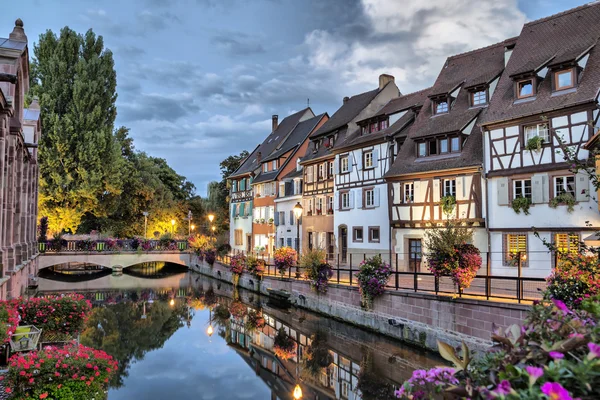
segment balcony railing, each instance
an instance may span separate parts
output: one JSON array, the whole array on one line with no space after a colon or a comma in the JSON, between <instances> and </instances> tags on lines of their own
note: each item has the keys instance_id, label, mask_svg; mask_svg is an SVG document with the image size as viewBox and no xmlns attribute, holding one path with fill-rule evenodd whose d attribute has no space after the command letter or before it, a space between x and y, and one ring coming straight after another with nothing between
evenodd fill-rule
<instances>
[{"instance_id":1,"label":"balcony railing","mask_svg":"<svg viewBox=\"0 0 600 400\"><path fill-rule=\"evenodd\" d=\"M186 240L170 241L135 239L118 239L96 240L52 240L38 243L38 248L40 253L82 253L105 252L180 252L188 250L188 243Z\"/></svg>"}]
</instances>

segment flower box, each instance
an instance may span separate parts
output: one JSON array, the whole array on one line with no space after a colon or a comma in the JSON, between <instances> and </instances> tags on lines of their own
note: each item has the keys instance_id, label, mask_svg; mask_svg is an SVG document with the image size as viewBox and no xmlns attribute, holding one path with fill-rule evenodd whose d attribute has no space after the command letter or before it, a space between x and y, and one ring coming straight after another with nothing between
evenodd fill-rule
<instances>
[{"instance_id":1,"label":"flower box","mask_svg":"<svg viewBox=\"0 0 600 400\"><path fill-rule=\"evenodd\" d=\"M10 339L10 345L13 352L27 351L31 351L36 349L38 344L41 333L41 330L32 325L28 325L26 326L19 326L12 335Z\"/></svg>"}]
</instances>

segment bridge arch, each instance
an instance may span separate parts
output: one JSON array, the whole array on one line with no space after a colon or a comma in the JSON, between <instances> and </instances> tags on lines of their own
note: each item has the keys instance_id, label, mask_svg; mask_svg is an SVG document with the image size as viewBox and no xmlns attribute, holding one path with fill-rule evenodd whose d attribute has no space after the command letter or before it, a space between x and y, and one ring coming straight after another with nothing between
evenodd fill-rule
<instances>
[{"instance_id":1,"label":"bridge arch","mask_svg":"<svg viewBox=\"0 0 600 400\"><path fill-rule=\"evenodd\" d=\"M135 253L80 253L74 252L72 253L45 253L40 255L38 263L40 269L68 262L76 262L101 265L111 269L118 266L122 268L126 268L138 264L150 262L165 262L189 267L191 264L191 253L177 252L159 253L161 252Z\"/></svg>"}]
</instances>

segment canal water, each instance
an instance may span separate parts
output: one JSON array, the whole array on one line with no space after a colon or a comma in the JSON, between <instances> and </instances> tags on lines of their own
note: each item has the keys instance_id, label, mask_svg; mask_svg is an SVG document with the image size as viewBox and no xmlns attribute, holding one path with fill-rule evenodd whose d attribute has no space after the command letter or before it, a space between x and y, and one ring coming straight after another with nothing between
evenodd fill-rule
<instances>
[{"instance_id":1,"label":"canal water","mask_svg":"<svg viewBox=\"0 0 600 400\"><path fill-rule=\"evenodd\" d=\"M80 339L82 344L105 350L119 361L119 373L110 383L108 400L142 399L151 400L206 399L293 399L293 391L299 384L304 399L392 399L394 391L417 369L429 368L444 363L437 356L405 345L400 342L300 309L279 307L267 298L170 264L154 263L127 268L118 276L102 270L81 269L77 273L41 271L38 291L42 294L76 292L85 295L95 305ZM287 361L275 355L274 339L281 328L293 340L295 350ZM257 328L250 321L259 321L261 315L266 326Z\"/></svg>"}]
</instances>

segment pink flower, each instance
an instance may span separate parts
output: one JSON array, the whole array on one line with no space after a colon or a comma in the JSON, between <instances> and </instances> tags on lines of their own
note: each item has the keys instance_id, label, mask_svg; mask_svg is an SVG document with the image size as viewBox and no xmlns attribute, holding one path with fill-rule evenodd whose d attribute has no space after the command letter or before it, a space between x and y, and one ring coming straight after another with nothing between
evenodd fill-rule
<instances>
[{"instance_id":1,"label":"pink flower","mask_svg":"<svg viewBox=\"0 0 600 400\"><path fill-rule=\"evenodd\" d=\"M589 344L588 342L588 347L590 351L590 352L588 355L588 359L592 359L596 357L600 357L600 345L590 342Z\"/></svg>"},{"instance_id":2,"label":"pink flower","mask_svg":"<svg viewBox=\"0 0 600 400\"><path fill-rule=\"evenodd\" d=\"M559 360L564 358L564 354L555 351L551 351L550 353L549 351L549 355L552 359L556 360Z\"/></svg>"},{"instance_id":3,"label":"pink flower","mask_svg":"<svg viewBox=\"0 0 600 400\"><path fill-rule=\"evenodd\" d=\"M571 311L562 300L553 299L552 301L557 308L562 311L565 315L571 313Z\"/></svg>"},{"instance_id":4,"label":"pink flower","mask_svg":"<svg viewBox=\"0 0 600 400\"><path fill-rule=\"evenodd\" d=\"M511 386L510 382L508 380L504 380L500 382L500 384L496 387L495 392L499 395L505 395L510 393L512 389Z\"/></svg>"},{"instance_id":5,"label":"pink flower","mask_svg":"<svg viewBox=\"0 0 600 400\"><path fill-rule=\"evenodd\" d=\"M526 370L530 378L530 385L532 385L544 374L544 370L543 369L539 367L528 366L527 365Z\"/></svg>"},{"instance_id":6,"label":"pink flower","mask_svg":"<svg viewBox=\"0 0 600 400\"><path fill-rule=\"evenodd\" d=\"M564 388L563 388L561 384L556 382L547 382L541 386L541 391L548 396L550 400L573 400L568 391Z\"/></svg>"}]
</instances>

